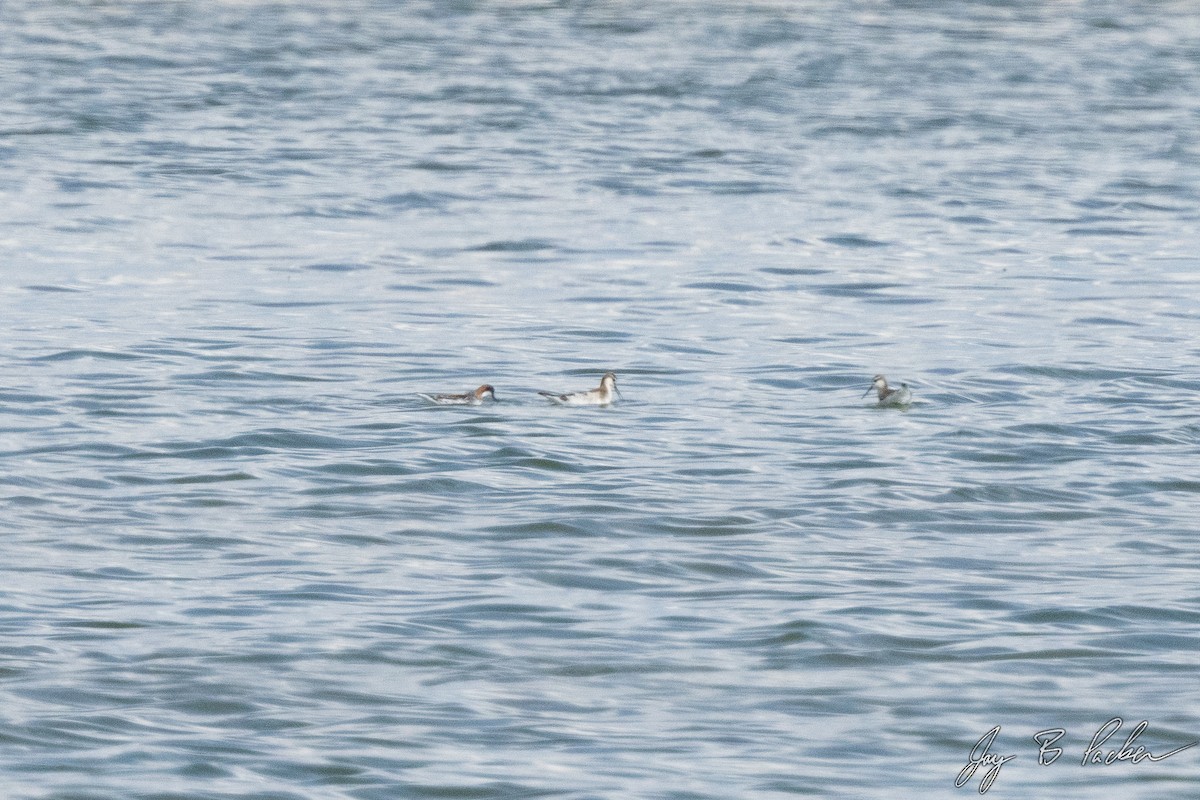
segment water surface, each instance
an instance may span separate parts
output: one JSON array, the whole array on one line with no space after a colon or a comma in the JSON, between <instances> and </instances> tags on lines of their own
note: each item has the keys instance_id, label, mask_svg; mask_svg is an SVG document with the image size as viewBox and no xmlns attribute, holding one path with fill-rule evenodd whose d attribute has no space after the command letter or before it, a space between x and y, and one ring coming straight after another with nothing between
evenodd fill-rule
<instances>
[{"instance_id":1,"label":"water surface","mask_svg":"<svg viewBox=\"0 0 1200 800\"><path fill-rule=\"evenodd\" d=\"M1112 717L1124 719L1104 754L1147 719L1139 744L1160 755L1200 739L1197 421L1200 15L1187 3L738 3L16 2L0 9L0 295L6 332L0 350L0 691L3 795L42 800L113 798L654 798L975 796L984 772L954 788L975 743L998 724L993 753L1007 756L990 797L1191 797L1200 781L1200 746L1156 762L1080 766L1090 739ZM615 370L625 399L605 409L552 408L535 391L586 389ZM475 408L427 407L415 393L468 390L492 382L502 402ZM908 410L874 409L861 395L878 371L915 390ZM1062 759L1041 767L1034 732L1062 727Z\"/></svg>"}]
</instances>

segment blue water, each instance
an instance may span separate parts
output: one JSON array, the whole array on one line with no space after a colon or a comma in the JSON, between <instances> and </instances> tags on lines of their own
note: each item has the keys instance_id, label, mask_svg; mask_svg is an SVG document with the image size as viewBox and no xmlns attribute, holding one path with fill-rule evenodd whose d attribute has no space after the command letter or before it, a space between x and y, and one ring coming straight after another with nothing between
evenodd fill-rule
<instances>
[{"instance_id":1,"label":"blue water","mask_svg":"<svg viewBox=\"0 0 1200 800\"><path fill-rule=\"evenodd\" d=\"M1187 798L1200 788L1200 745L1200 714L1200 415L1200 223L1200 12L1191 3L564 2L32 2L0 8L0 797L24 800L494 798L870 798L978 796L988 765L955 782L995 725L993 798ZM611 408L554 408L535 393L591 388L612 369L624 398ZM416 393L468 390L492 382L501 402L473 408L429 407ZM875 409L862 395L876 372L914 388L909 409ZM1120 748L1144 719L1138 745L1164 759L1081 765ZM1035 732L1062 728L1061 759L1041 765ZM1116 716L1123 727L1090 751L1091 738Z\"/></svg>"}]
</instances>

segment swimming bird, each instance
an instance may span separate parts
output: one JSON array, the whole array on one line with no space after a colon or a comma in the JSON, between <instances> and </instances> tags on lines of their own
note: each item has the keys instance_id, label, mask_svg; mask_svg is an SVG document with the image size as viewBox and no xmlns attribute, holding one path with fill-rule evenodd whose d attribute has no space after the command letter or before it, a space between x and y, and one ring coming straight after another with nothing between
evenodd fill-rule
<instances>
[{"instance_id":1,"label":"swimming bird","mask_svg":"<svg viewBox=\"0 0 1200 800\"><path fill-rule=\"evenodd\" d=\"M422 393L420 396L433 403L441 405L480 405L486 399L497 400L494 387L485 383L472 392L461 394L443 394L431 395Z\"/></svg>"},{"instance_id":2,"label":"swimming bird","mask_svg":"<svg viewBox=\"0 0 1200 800\"><path fill-rule=\"evenodd\" d=\"M899 388L890 388L884 375L875 375L872 384L864 393L863 398L873 389L877 391L879 399L877 405L882 407L907 405L911 402L912 394L906 383L901 383Z\"/></svg>"},{"instance_id":3,"label":"swimming bird","mask_svg":"<svg viewBox=\"0 0 1200 800\"><path fill-rule=\"evenodd\" d=\"M608 371L603 377L598 388L586 391L562 394L544 391L537 392L551 401L560 405L586 405L605 406L611 404L618 393L615 374Z\"/></svg>"}]
</instances>

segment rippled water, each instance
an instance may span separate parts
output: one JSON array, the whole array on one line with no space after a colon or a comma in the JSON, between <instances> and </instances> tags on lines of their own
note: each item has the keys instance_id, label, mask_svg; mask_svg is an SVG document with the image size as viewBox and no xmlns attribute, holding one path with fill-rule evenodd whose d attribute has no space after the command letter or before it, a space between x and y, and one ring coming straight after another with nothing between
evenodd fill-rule
<instances>
[{"instance_id":1,"label":"rippled water","mask_svg":"<svg viewBox=\"0 0 1200 800\"><path fill-rule=\"evenodd\" d=\"M991 753L1006 757L989 796L1191 798L1200 784L1200 745L1159 760L1081 766L1091 739L1114 716L1124 725L1099 751L1117 751L1142 719L1140 745L1160 756L1200 739L1199 379L1200 13L1189 3L366 2L16 2L0 8L0 298L5 326L0 385L0 790L6 798L707 798L977 796L986 766L954 788L978 741L999 724ZM534 392L591 388L611 368L625 399L611 408L552 408ZM476 408L428 407L416 392L465 390L493 382L501 402ZM861 395L878 371L915 389L909 409L874 409ZM1033 734L1057 727L1064 756L1043 767Z\"/></svg>"}]
</instances>

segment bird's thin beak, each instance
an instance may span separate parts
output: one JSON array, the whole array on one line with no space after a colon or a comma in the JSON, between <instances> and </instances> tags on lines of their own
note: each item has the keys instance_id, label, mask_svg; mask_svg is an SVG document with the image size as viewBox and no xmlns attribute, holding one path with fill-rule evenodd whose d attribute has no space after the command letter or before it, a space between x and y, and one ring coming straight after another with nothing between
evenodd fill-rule
<instances>
[{"instance_id":1,"label":"bird's thin beak","mask_svg":"<svg viewBox=\"0 0 1200 800\"><path fill-rule=\"evenodd\" d=\"M861 397L864 398L874 389L874 384L870 385L872 386L869 386Z\"/></svg>"}]
</instances>

